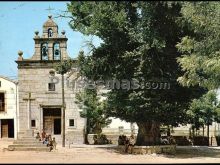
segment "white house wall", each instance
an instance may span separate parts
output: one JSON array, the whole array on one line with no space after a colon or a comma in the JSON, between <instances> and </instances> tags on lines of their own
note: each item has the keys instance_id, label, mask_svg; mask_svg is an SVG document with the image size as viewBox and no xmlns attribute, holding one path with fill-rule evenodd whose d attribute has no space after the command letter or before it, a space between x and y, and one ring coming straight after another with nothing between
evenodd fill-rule
<instances>
[{"instance_id":1,"label":"white house wall","mask_svg":"<svg viewBox=\"0 0 220 165\"><path fill-rule=\"evenodd\" d=\"M0 77L1 84L0 91L0 92L4 92L5 94L6 111L4 112L0 112L0 120L3 119L14 119L14 137L16 140L17 136L17 132L18 124L17 119L18 107L17 100L18 102L17 91L17 86L15 82L11 81L6 78ZM0 133L1 135L1 130Z\"/></svg>"}]
</instances>

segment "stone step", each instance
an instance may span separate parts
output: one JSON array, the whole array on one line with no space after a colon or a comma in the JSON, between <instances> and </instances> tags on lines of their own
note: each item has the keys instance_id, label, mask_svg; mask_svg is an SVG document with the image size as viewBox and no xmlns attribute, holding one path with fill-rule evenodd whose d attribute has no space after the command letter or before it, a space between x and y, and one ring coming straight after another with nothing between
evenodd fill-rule
<instances>
[{"instance_id":1,"label":"stone step","mask_svg":"<svg viewBox=\"0 0 220 165\"><path fill-rule=\"evenodd\" d=\"M28 145L33 144L43 144L43 142L37 141L14 141L13 144L30 144Z\"/></svg>"},{"instance_id":2,"label":"stone step","mask_svg":"<svg viewBox=\"0 0 220 165\"><path fill-rule=\"evenodd\" d=\"M49 152L50 150L50 148L48 147L11 147L7 149L10 151L42 151Z\"/></svg>"},{"instance_id":3,"label":"stone step","mask_svg":"<svg viewBox=\"0 0 220 165\"><path fill-rule=\"evenodd\" d=\"M15 144L7 146L10 148L11 147L46 147L46 145L42 144Z\"/></svg>"},{"instance_id":4,"label":"stone step","mask_svg":"<svg viewBox=\"0 0 220 165\"><path fill-rule=\"evenodd\" d=\"M29 142L27 141L35 142L39 142L39 140L35 139L18 139L15 141L26 141Z\"/></svg>"},{"instance_id":5,"label":"stone step","mask_svg":"<svg viewBox=\"0 0 220 165\"><path fill-rule=\"evenodd\" d=\"M8 150L11 151L50 151L50 148L43 144L43 142L33 137L23 137L22 139L18 139L13 142L13 144L8 146Z\"/></svg>"},{"instance_id":6,"label":"stone step","mask_svg":"<svg viewBox=\"0 0 220 165\"><path fill-rule=\"evenodd\" d=\"M35 139L36 141L36 138L34 137L22 137L18 139Z\"/></svg>"}]
</instances>

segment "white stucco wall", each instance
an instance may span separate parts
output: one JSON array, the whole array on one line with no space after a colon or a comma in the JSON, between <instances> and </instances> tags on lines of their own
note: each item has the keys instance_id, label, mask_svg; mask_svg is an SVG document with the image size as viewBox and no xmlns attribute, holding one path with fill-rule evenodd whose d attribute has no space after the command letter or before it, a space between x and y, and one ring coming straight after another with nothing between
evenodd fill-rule
<instances>
[{"instance_id":1,"label":"white stucco wall","mask_svg":"<svg viewBox=\"0 0 220 165\"><path fill-rule=\"evenodd\" d=\"M120 132L119 129L119 127L123 127L123 129L127 131L131 131L131 123L129 122L127 122L118 118L110 117L111 118L108 118L112 120L111 124L104 128L103 127L103 131L104 133L113 132L111 133L116 132L114 133L119 132ZM102 101L106 99L106 97L104 97L100 94L106 93L110 90L102 89L100 90L98 90L98 96L100 97L100 101ZM133 122L133 126L137 133L137 131L138 127L135 122L134 124Z\"/></svg>"},{"instance_id":2,"label":"white stucco wall","mask_svg":"<svg viewBox=\"0 0 220 165\"><path fill-rule=\"evenodd\" d=\"M109 118L112 119L112 123L108 126L111 128L118 128L122 126L123 127L125 128L123 129L130 129L131 127L131 123L129 122L123 121L125 120L121 120L118 118L111 118L113 117ZM136 124L134 124L136 129L138 128Z\"/></svg>"},{"instance_id":3,"label":"white stucco wall","mask_svg":"<svg viewBox=\"0 0 220 165\"><path fill-rule=\"evenodd\" d=\"M4 92L5 94L6 111L4 112L0 112L0 119L14 119L14 138L17 139L17 130L18 122L17 118L18 110L18 98L17 91L18 91L16 82L7 78L0 76L1 85L0 88L0 92ZM1 126L0 128L1 129ZM1 134L1 131L0 132Z\"/></svg>"}]
</instances>

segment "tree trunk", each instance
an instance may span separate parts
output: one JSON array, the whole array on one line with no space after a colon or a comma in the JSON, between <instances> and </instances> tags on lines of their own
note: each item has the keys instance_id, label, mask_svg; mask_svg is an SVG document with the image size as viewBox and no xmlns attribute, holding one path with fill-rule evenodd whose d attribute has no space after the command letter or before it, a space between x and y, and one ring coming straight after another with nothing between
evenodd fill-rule
<instances>
[{"instance_id":1,"label":"tree trunk","mask_svg":"<svg viewBox=\"0 0 220 165\"><path fill-rule=\"evenodd\" d=\"M139 126L137 138L136 145L141 146L150 146L154 145L159 144L160 140L160 123L153 121L149 121L147 122L143 122L141 123L137 122L138 128Z\"/></svg>"},{"instance_id":2,"label":"tree trunk","mask_svg":"<svg viewBox=\"0 0 220 165\"><path fill-rule=\"evenodd\" d=\"M208 143L208 147L209 145L209 122L207 125L207 131Z\"/></svg>"},{"instance_id":3,"label":"tree trunk","mask_svg":"<svg viewBox=\"0 0 220 165\"><path fill-rule=\"evenodd\" d=\"M195 128L192 129L193 139L195 136Z\"/></svg>"},{"instance_id":4,"label":"tree trunk","mask_svg":"<svg viewBox=\"0 0 220 165\"><path fill-rule=\"evenodd\" d=\"M85 144L89 144L88 139L88 134L86 128L83 129L84 133L84 142Z\"/></svg>"},{"instance_id":5,"label":"tree trunk","mask_svg":"<svg viewBox=\"0 0 220 165\"><path fill-rule=\"evenodd\" d=\"M207 124L207 137L209 137L209 124Z\"/></svg>"},{"instance_id":6,"label":"tree trunk","mask_svg":"<svg viewBox=\"0 0 220 165\"><path fill-rule=\"evenodd\" d=\"M204 125L202 126L203 130L203 138L204 136Z\"/></svg>"},{"instance_id":7,"label":"tree trunk","mask_svg":"<svg viewBox=\"0 0 220 165\"><path fill-rule=\"evenodd\" d=\"M169 124L167 127L167 135L169 138L171 134Z\"/></svg>"}]
</instances>

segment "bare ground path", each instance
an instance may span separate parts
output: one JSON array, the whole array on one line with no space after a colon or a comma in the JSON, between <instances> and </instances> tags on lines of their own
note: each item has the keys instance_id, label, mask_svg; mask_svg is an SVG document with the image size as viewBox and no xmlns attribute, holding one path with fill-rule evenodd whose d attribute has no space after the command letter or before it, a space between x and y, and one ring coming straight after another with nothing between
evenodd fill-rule
<instances>
[{"instance_id":1,"label":"bare ground path","mask_svg":"<svg viewBox=\"0 0 220 165\"><path fill-rule=\"evenodd\" d=\"M57 149L51 152L21 151L9 151L3 150L10 144L12 144L12 141L0 141L0 163L97 163L132 163L130 164L139 163L169 163L167 164L174 163L220 163L220 147L177 147L177 155L158 155L154 154L150 155L141 155L121 154L116 151L114 145L110 146L96 146L78 145L74 145L68 146L64 148L59 145L58 144Z\"/></svg>"}]
</instances>

